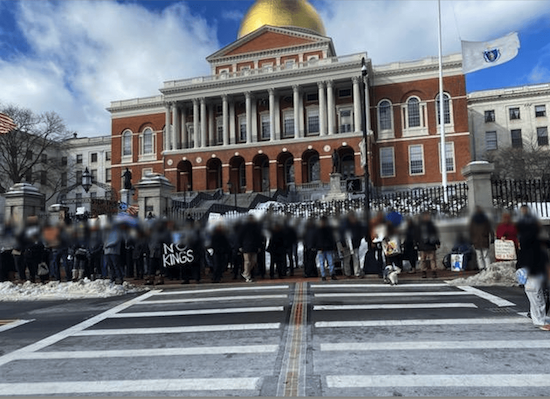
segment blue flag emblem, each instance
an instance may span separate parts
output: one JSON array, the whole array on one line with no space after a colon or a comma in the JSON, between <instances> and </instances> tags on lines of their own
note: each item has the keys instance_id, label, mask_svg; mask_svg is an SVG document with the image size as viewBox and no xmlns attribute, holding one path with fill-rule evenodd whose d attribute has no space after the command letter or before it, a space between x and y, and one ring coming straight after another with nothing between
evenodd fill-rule
<instances>
[{"instance_id":1,"label":"blue flag emblem","mask_svg":"<svg viewBox=\"0 0 550 399\"><path fill-rule=\"evenodd\" d=\"M501 53L499 49L497 48L494 49L485 51L484 52L484 58L486 62L491 63L496 62L501 57Z\"/></svg>"}]
</instances>

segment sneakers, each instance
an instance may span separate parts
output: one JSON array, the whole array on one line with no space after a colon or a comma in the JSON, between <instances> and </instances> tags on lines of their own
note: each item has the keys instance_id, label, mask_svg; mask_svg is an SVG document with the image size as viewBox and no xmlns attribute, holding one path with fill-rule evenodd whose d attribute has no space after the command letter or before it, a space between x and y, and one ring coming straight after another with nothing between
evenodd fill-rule
<instances>
[{"instance_id":1,"label":"sneakers","mask_svg":"<svg viewBox=\"0 0 550 399\"><path fill-rule=\"evenodd\" d=\"M414 268L412 268L406 273L410 274L414 274L416 273L416 269Z\"/></svg>"},{"instance_id":2,"label":"sneakers","mask_svg":"<svg viewBox=\"0 0 550 399\"><path fill-rule=\"evenodd\" d=\"M253 282L252 278L249 278L244 275L244 273L240 275L245 279L245 280L247 283L251 283Z\"/></svg>"},{"instance_id":3,"label":"sneakers","mask_svg":"<svg viewBox=\"0 0 550 399\"><path fill-rule=\"evenodd\" d=\"M546 331L550 331L550 324L545 324L547 325L539 326L539 329Z\"/></svg>"},{"instance_id":4,"label":"sneakers","mask_svg":"<svg viewBox=\"0 0 550 399\"><path fill-rule=\"evenodd\" d=\"M422 278L427 278L427 274L426 271L422 271Z\"/></svg>"},{"instance_id":5,"label":"sneakers","mask_svg":"<svg viewBox=\"0 0 550 399\"><path fill-rule=\"evenodd\" d=\"M334 273L331 277L331 280L337 280L336 274L335 276Z\"/></svg>"},{"instance_id":6,"label":"sneakers","mask_svg":"<svg viewBox=\"0 0 550 399\"><path fill-rule=\"evenodd\" d=\"M324 277L321 277L321 281L326 281L326 277L322 276Z\"/></svg>"},{"instance_id":7,"label":"sneakers","mask_svg":"<svg viewBox=\"0 0 550 399\"><path fill-rule=\"evenodd\" d=\"M438 272L434 271L432 273L432 278L437 278L437 273Z\"/></svg>"}]
</instances>

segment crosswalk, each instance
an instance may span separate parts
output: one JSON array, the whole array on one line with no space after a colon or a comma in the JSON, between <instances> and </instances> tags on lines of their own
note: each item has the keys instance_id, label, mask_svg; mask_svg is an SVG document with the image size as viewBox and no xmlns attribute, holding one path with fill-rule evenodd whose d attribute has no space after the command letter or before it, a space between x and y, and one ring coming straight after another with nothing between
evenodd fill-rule
<instances>
[{"instance_id":1,"label":"crosswalk","mask_svg":"<svg viewBox=\"0 0 550 399\"><path fill-rule=\"evenodd\" d=\"M549 334L534 328L530 320L518 312L525 309L489 290L470 287L453 287L445 283L405 283L395 287L356 280L319 283L261 284L149 291L58 333L0 357L0 396L34 395L139 396L486 396L546 396L550 383L550 371L546 360L550 352Z\"/></svg>"},{"instance_id":2,"label":"crosswalk","mask_svg":"<svg viewBox=\"0 0 550 399\"><path fill-rule=\"evenodd\" d=\"M318 376L321 385L319 394L325 396L523 396L547 394L550 383L550 371L546 360L550 354L550 341L547 334L533 327L531 320L519 314L515 303L478 288L468 287L452 287L444 283L405 284L394 287L362 283L356 284L312 284L313 366L311 372Z\"/></svg>"},{"instance_id":3,"label":"crosswalk","mask_svg":"<svg viewBox=\"0 0 550 399\"><path fill-rule=\"evenodd\" d=\"M0 395L92 395L105 396L126 394L156 396L169 394L210 396L228 394L242 396L259 395L266 384L275 391L287 331L284 327L289 316L293 292L290 285L265 285L182 290L151 291L50 337L0 357ZM29 373L30 368L39 372Z\"/></svg>"}]
</instances>

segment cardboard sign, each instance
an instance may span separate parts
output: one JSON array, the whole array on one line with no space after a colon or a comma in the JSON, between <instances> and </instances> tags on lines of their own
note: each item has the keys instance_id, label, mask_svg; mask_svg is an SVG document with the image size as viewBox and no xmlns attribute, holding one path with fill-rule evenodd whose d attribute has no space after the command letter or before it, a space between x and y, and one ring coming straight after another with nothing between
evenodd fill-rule
<instances>
[{"instance_id":1,"label":"cardboard sign","mask_svg":"<svg viewBox=\"0 0 550 399\"><path fill-rule=\"evenodd\" d=\"M163 267L171 267L182 266L193 262L195 258L193 250L182 244L168 244L163 244Z\"/></svg>"},{"instance_id":2,"label":"cardboard sign","mask_svg":"<svg viewBox=\"0 0 550 399\"><path fill-rule=\"evenodd\" d=\"M457 272L463 271L464 270L463 265L464 255L462 254L451 254L450 262L451 264L451 270Z\"/></svg>"},{"instance_id":3,"label":"cardboard sign","mask_svg":"<svg viewBox=\"0 0 550 399\"><path fill-rule=\"evenodd\" d=\"M495 251L495 256L496 260L509 261L516 260L516 252L514 242L510 240L503 240L499 239L494 241Z\"/></svg>"},{"instance_id":4,"label":"cardboard sign","mask_svg":"<svg viewBox=\"0 0 550 399\"><path fill-rule=\"evenodd\" d=\"M402 252L399 243L399 241L397 237L392 237L388 240L384 240L382 244L385 256L389 256L396 255Z\"/></svg>"}]
</instances>

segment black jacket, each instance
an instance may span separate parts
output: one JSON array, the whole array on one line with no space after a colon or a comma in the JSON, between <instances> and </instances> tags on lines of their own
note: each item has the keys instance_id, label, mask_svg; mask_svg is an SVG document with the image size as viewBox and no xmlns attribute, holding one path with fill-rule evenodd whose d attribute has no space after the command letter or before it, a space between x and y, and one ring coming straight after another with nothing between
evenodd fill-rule
<instances>
[{"instance_id":1,"label":"black jacket","mask_svg":"<svg viewBox=\"0 0 550 399\"><path fill-rule=\"evenodd\" d=\"M317 229L316 246L317 250L324 251L331 251L335 249L336 245L333 228L327 225L328 226L321 227Z\"/></svg>"},{"instance_id":2,"label":"black jacket","mask_svg":"<svg viewBox=\"0 0 550 399\"><path fill-rule=\"evenodd\" d=\"M262 243L262 233L259 224L255 222L251 221L244 224L241 228L239 234L239 248L242 248L242 253L256 253L260 250Z\"/></svg>"},{"instance_id":3,"label":"black jacket","mask_svg":"<svg viewBox=\"0 0 550 399\"><path fill-rule=\"evenodd\" d=\"M432 251L436 250L438 245L440 245L439 236L437 229L435 225L432 221L420 221L417 227L415 237L415 242L417 246L419 251Z\"/></svg>"}]
</instances>

